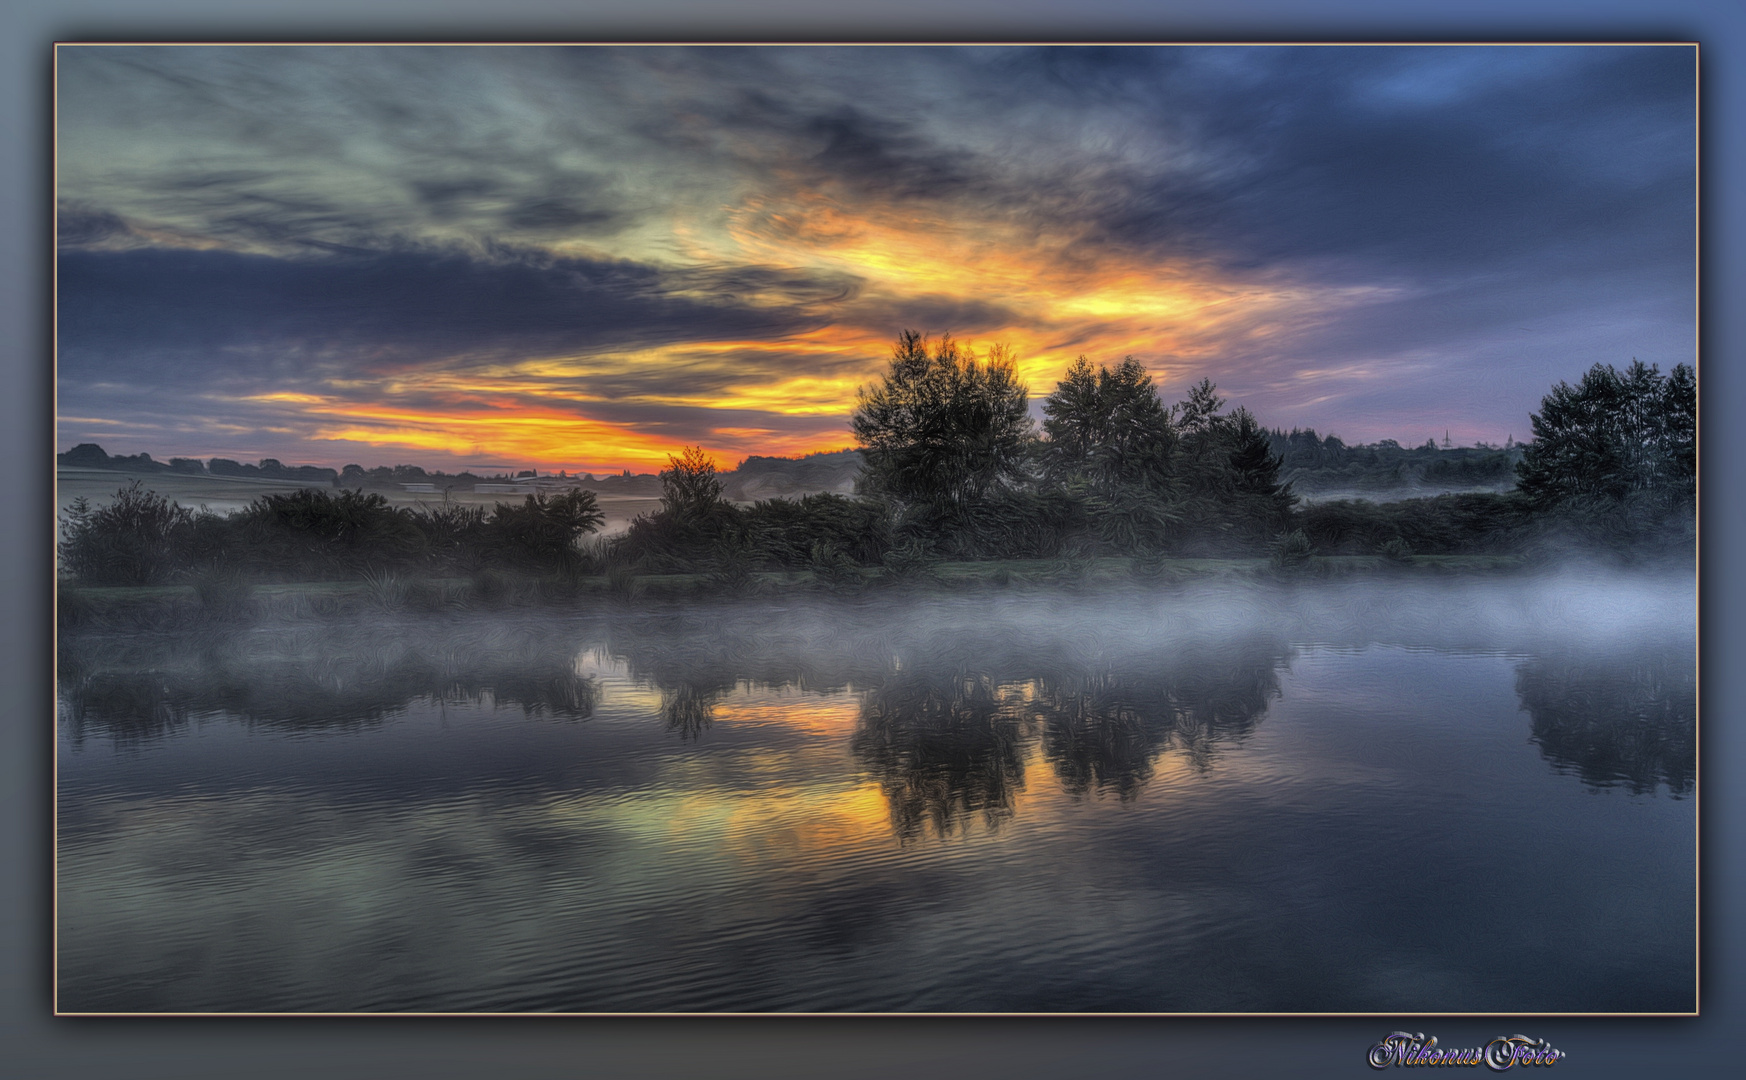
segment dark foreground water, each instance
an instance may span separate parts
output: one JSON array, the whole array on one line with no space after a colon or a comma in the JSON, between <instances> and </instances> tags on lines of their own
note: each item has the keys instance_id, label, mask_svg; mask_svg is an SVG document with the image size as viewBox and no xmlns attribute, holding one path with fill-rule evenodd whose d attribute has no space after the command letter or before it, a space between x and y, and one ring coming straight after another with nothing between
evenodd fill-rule
<instances>
[{"instance_id":1,"label":"dark foreground water","mask_svg":"<svg viewBox=\"0 0 1746 1080\"><path fill-rule=\"evenodd\" d=\"M65 1011L766 1011L1686 1011L1695 1008L1695 600L1690 583L1592 580L1486 585L1176 592L1165 596L756 605L569 618L460 615L150 636L87 632L63 640L58 755L58 1006Z\"/></svg>"}]
</instances>

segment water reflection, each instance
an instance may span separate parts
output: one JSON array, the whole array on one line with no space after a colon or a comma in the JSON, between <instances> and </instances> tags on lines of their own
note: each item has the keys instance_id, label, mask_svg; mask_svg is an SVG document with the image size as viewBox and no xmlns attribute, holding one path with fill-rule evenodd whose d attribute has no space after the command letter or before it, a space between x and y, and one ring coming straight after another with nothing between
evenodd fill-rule
<instances>
[{"instance_id":1,"label":"water reflection","mask_svg":"<svg viewBox=\"0 0 1746 1080\"><path fill-rule=\"evenodd\" d=\"M1641 649L1635 653L1602 657L1562 655L1535 658L1518 666L1516 692L1532 719L1532 738L1545 758L1561 771L1576 773L1585 784L1598 789L1623 786L1636 794L1648 794L1664 783L1675 798L1692 792L1696 771L1696 673L1691 654Z\"/></svg>"},{"instance_id":2,"label":"water reflection","mask_svg":"<svg viewBox=\"0 0 1746 1080\"><path fill-rule=\"evenodd\" d=\"M713 723L714 708L721 693L719 688L698 686L689 682L662 688L662 701L659 713L668 730L676 732L684 741L696 741Z\"/></svg>"},{"instance_id":3,"label":"water reflection","mask_svg":"<svg viewBox=\"0 0 1746 1080\"><path fill-rule=\"evenodd\" d=\"M944 837L970 818L979 816L991 829L1013 814L1015 794L1024 786L1024 726L1021 714L1022 688L998 682L990 672L967 670L945 662L925 667L898 666L880 686L867 692L851 745L859 763L877 779L889 806L892 828L901 839L913 839L929 831Z\"/></svg>"},{"instance_id":4,"label":"water reflection","mask_svg":"<svg viewBox=\"0 0 1746 1080\"><path fill-rule=\"evenodd\" d=\"M1191 645L1150 656L1132 658L1121 668L1060 670L1039 680L1036 714L1042 723L1044 752L1065 788L1075 795L1111 790L1125 801L1132 800L1151 777L1154 763L1164 752L1177 751L1199 772L1210 768L1222 746L1242 741L1280 694L1279 670L1289 662L1289 650L1270 639L1234 640L1216 648Z\"/></svg>"},{"instance_id":5,"label":"water reflection","mask_svg":"<svg viewBox=\"0 0 1746 1080\"><path fill-rule=\"evenodd\" d=\"M129 742L159 737L185 726L193 716L228 715L269 726L317 730L346 729L376 724L403 711L413 701L521 708L526 715L585 721L593 714L599 694L594 680L577 672L573 644L530 629L438 636L356 625L234 635L187 635L63 640L59 656L62 711L74 746L93 734Z\"/></svg>"},{"instance_id":6,"label":"water reflection","mask_svg":"<svg viewBox=\"0 0 1746 1080\"><path fill-rule=\"evenodd\" d=\"M1633 1011L1692 1007L1694 800L1638 798L1630 792L1693 790L1695 681L1679 624L1620 618L1600 636L1593 615L1433 622L1424 608L1347 607L1298 597L1302 617L1163 601L805 605L238 628L223 636L72 633L63 640L57 838L60 1005L76 1009L756 1010Z\"/></svg>"},{"instance_id":7,"label":"water reflection","mask_svg":"<svg viewBox=\"0 0 1746 1080\"><path fill-rule=\"evenodd\" d=\"M1222 746L1245 737L1279 693L1279 670L1289 661L1290 647L1269 634L1160 639L1129 620L1049 617L993 623L942 610L928 620L883 620L876 611L822 628L803 610L778 619L720 612L687 620L647 620L613 628L610 649L624 658L632 675L662 691L661 719L683 738L696 739L710 726L714 702L738 686L797 688L827 693L854 690L862 699L850 746L857 764L877 781L889 807L891 826L900 839L952 835L976 820L992 830L1012 816L1026 781L1026 756L1036 745L1065 789L1076 796L1110 791L1132 801L1150 779L1159 756L1179 752L1199 771L1211 767Z\"/></svg>"},{"instance_id":8,"label":"water reflection","mask_svg":"<svg viewBox=\"0 0 1746 1080\"><path fill-rule=\"evenodd\" d=\"M1036 746L1064 788L1076 796L1109 792L1130 801L1145 787L1160 755L1176 751L1201 771L1213 765L1221 746L1245 736L1279 692L1278 671L1288 660L1288 647L1271 636L1159 641L1125 623L1087 626L1082 620L1042 619L999 626L942 612L928 620L809 611L720 610L587 620L258 629L247 634L75 639L62 647L62 696L74 744L96 731L124 741L160 736L198 715L233 715L258 723L328 729L379 723L417 701L518 706L529 714L586 720L596 708L601 690L577 660L597 653L621 664L632 681L660 692L657 720L686 743L705 739L720 703L744 688L779 688L817 695L856 694L861 704L848 748L858 766L879 783L897 836L949 835L973 819L993 828L1011 815L1025 783L1025 756Z\"/></svg>"},{"instance_id":9,"label":"water reflection","mask_svg":"<svg viewBox=\"0 0 1746 1080\"><path fill-rule=\"evenodd\" d=\"M777 689L815 696L856 695L859 714L845 749L885 795L897 836L952 835L974 820L994 829L1014 814L1033 750L1063 790L1076 798L1110 795L1127 803L1141 797L1166 754L1203 773L1250 736L1277 697L1294 648L1283 635L1254 629L1175 631L1126 616L1038 609L1000 620L943 606L918 614L913 609L760 607L621 614L615 617L276 627L224 634L72 636L61 642L61 698L69 737L76 746L93 732L126 742L160 737L200 715L232 716L267 725L330 730L380 724L416 702L519 708L528 715L580 721L594 716L602 692L585 661L598 656L661 696L652 718L686 744L707 741L720 704L749 689ZM1551 651L1519 665L1515 687L1543 756L1590 786L1688 794L1695 783L1695 678L1689 654L1666 648L1618 656L1581 650Z\"/></svg>"}]
</instances>

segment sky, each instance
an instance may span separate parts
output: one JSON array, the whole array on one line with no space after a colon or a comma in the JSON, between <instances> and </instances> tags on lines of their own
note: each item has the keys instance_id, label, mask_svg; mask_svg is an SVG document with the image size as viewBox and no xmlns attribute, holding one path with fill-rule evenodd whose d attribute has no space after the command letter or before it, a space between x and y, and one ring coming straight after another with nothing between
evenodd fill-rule
<instances>
[{"instance_id":1,"label":"sky","mask_svg":"<svg viewBox=\"0 0 1746 1080\"><path fill-rule=\"evenodd\" d=\"M726 468L750 454L794 455L848 447L856 389L880 377L902 329L1012 350L1036 411L1073 359L1142 361L1171 401L1204 377L1271 428L1310 427L1352 442L1526 439L1541 396L1596 363L1693 363L1696 345L1696 51L1689 46L1089 47L60 47L57 51L57 442L127 453L339 464L653 472L684 445L702 445Z\"/></svg>"}]
</instances>

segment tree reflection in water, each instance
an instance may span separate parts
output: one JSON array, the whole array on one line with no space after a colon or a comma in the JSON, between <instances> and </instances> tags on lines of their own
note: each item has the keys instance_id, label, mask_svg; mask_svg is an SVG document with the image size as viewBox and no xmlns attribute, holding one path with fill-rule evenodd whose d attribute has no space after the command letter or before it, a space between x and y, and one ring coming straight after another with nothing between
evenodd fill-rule
<instances>
[{"instance_id":1,"label":"tree reflection in water","mask_svg":"<svg viewBox=\"0 0 1746 1080\"><path fill-rule=\"evenodd\" d=\"M1289 651L1269 638L1132 650L1129 642L1055 638L1049 635L967 635L897 649L890 667L866 694L851 747L864 768L877 779L890 806L892 826L901 839L948 835L978 817L992 829L1013 814L1016 794L1024 789L1026 747L1039 738L1042 752L1066 790L1078 797L1111 789L1123 800L1134 799L1150 779L1158 756L1181 751L1197 769L1210 768L1220 745L1246 736L1279 693L1278 671Z\"/></svg>"},{"instance_id":2,"label":"tree reflection in water","mask_svg":"<svg viewBox=\"0 0 1746 1080\"><path fill-rule=\"evenodd\" d=\"M329 729L381 723L416 701L520 706L528 715L587 720L597 708L599 686L577 670L577 654L592 649L623 659L632 678L662 692L658 720L684 742L705 738L720 700L744 687L790 688L821 694L857 693L861 708L847 749L887 798L893 830L904 839L957 833L978 820L991 829L1013 816L1034 750L1069 794L1139 798L1167 753L1204 772L1251 733L1276 698L1292 651L1283 637L1246 631L1159 636L1156 624L1118 618L1069 617L1046 607L986 613L949 607L783 609L753 605L737 609L622 614L611 618L385 625L329 623L175 635L63 635L59 656L62 711L75 744L94 731L121 741L151 740L202 714L227 714L267 725ZM1694 789L1696 682L1690 652L1669 648L1622 657L1552 651L1519 664L1515 690L1532 719L1532 738L1549 762L1595 788L1621 786L1643 794L1664 783L1676 797Z\"/></svg>"},{"instance_id":3,"label":"tree reflection in water","mask_svg":"<svg viewBox=\"0 0 1746 1080\"><path fill-rule=\"evenodd\" d=\"M1517 669L1516 692L1532 719L1532 738L1548 761L1561 772L1576 773L1586 785L1598 789L1622 786L1637 794L1648 794L1664 783L1675 798L1690 794L1696 781L1696 673L1692 653L1667 651L1605 657L1548 656L1525 661Z\"/></svg>"},{"instance_id":4,"label":"tree reflection in water","mask_svg":"<svg viewBox=\"0 0 1746 1080\"><path fill-rule=\"evenodd\" d=\"M1158 640L1140 623L1059 618L972 619L949 610L797 611L755 608L629 613L613 619L440 624L291 626L231 634L64 640L60 689L74 742L94 729L120 740L152 739L201 714L228 714L265 724L330 729L379 723L419 701L519 706L529 715L586 720L598 706L598 684L577 672L576 656L592 648L624 660L629 677L660 692L659 721L683 742L699 742L710 730L719 701L745 687L859 694L861 708L847 749L883 791L897 836L952 835L978 820L991 829L1011 817L1025 783L1027 754L1038 749L1066 790L1077 797L1108 791L1132 801L1151 779L1160 755L1179 752L1199 771L1213 766L1222 747L1246 736L1279 693L1278 673L1290 650L1272 637Z\"/></svg>"},{"instance_id":5,"label":"tree reflection in water","mask_svg":"<svg viewBox=\"0 0 1746 1080\"><path fill-rule=\"evenodd\" d=\"M342 730L381 723L417 701L521 708L526 715L581 721L591 718L599 700L597 683L576 671L574 645L530 627L502 626L443 635L386 632L373 626L327 626L318 631L302 628L267 633L170 635L119 639L74 639L61 642L58 671L63 715L75 746L91 733L128 743L163 736L201 715L227 714L268 726L299 729Z\"/></svg>"},{"instance_id":6,"label":"tree reflection in water","mask_svg":"<svg viewBox=\"0 0 1746 1080\"><path fill-rule=\"evenodd\" d=\"M1134 799L1152 776L1155 761L1164 753L1178 751L1200 772L1210 768L1223 744L1237 742L1247 736L1280 692L1279 669L1290 660L1287 648L1267 638L1227 642L1218 647L1191 644L1172 651L1113 658L1108 666L1058 670L1037 680L1035 714L1041 722L1044 753L1066 790L1077 797L1110 790L1126 801Z\"/></svg>"},{"instance_id":7,"label":"tree reflection in water","mask_svg":"<svg viewBox=\"0 0 1746 1080\"><path fill-rule=\"evenodd\" d=\"M684 741L695 741L709 728L713 720L713 711L719 695L718 689L699 687L688 682L662 689L661 717L669 730L677 732Z\"/></svg>"},{"instance_id":8,"label":"tree reflection in water","mask_svg":"<svg viewBox=\"0 0 1746 1080\"><path fill-rule=\"evenodd\" d=\"M1024 784L1023 726L1017 689L999 684L992 674L957 668L923 668L899 664L879 686L866 692L851 745L858 760L876 778L889 805L892 828L905 841L932 832L942 837L951 834L958 825L977 815L992 829L1013 814L1015 796Z\"/></svg>"}]
</instances>

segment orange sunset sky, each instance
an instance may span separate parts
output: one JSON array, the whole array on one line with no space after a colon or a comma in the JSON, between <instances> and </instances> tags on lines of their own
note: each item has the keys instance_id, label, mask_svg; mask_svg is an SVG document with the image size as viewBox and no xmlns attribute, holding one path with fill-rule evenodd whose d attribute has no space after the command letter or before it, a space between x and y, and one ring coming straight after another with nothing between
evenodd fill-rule
<instances>
[{"instance_id":1,"label":"orange sunset sky","mask_svg":"<svg viewBox=\"0 0 1746 1080\"><path fill-rule=\"evenodd\" d=\"M1353 441L1522 440L1541 394L1595 362L1676 364L1693 360L1693 51L1687 47L1075 48L77 47L57 50L58 441L132 453L341 465L655 471L680 446L699 443L723 462L847 447L855 389L880 374L898 330L949 333L978 350L1008 344L1037 406L1073 358L1140 358L1172 400L1204 375L1271 427L1311 426Z\"/></svg>"}]
</instances>

